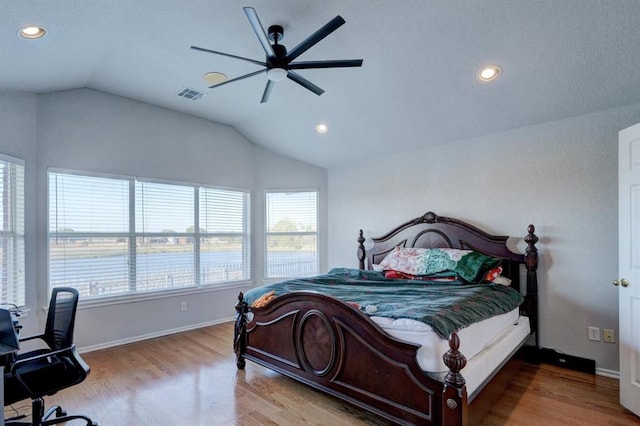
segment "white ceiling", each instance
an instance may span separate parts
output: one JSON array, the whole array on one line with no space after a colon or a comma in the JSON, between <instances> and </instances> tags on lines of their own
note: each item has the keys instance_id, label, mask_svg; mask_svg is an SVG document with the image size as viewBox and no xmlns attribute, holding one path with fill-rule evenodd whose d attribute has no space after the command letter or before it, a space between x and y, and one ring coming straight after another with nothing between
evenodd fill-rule
<instances>
[{"instance_id":1,"label":"white ceiling","mask_svg":"<svg viewBox=\"0 0 640 426\"><path fill-rule=\"evenodd\" d=\"M386 0L254 0L250 2L199 0L54 0L0 0L0 92L44 93L84 87L115 94L230 125L254 143L316 165L330 167L365 158L483 135L640 101L640 1L636 0ZM191 50L193 45L264 61L264 53L241 7L254 7L264 27L280 23L286 32L282 43L291 49L338 14L347 23L299 57L299 61L334 59L364 59L363 67L298 71L327 92L319 97L287 79L277 84L267 104L259 104L267 77L263 74L211 89L201 76L208 71L220 71L232 78L261 68L248 62ZM504 70L502 78L492 84L480 83L474 75L483 64L498 63ZM22 40L16 33L25 23L45 26L49 34L42 40ZM176 96L185 86L206 93L203 98L195 102ZM313 127L323 121L331 128L327 134L317 135Z\"/></svg>"}]
</instances>

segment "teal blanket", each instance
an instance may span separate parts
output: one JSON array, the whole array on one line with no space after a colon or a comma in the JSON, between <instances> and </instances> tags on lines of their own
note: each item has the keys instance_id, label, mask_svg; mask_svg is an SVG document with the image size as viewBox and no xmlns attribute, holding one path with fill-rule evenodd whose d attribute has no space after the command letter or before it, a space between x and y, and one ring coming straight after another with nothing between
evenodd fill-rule
<instances>
[{"instance_id":1,"label":"teal blanket","mask_svg":"<svg viewBox=\"0 0 640 426\"><path fill-rule=\"evenodd\" d=\"M380 272L343 268L334 268L327 274L308 278L294 279L253 288L246 293L244 299L250 305L263 295L273 290L277 296L296 291L313 291L332 296L357 307L366 315L394 318L408 318L420 321L432 327L441 337L446 338L453 332L466 327L473 323L513 310L523 302L523 296L512 288L496 284L462 284L462 282L447 282L388 279Z\"/></svg>"}]
</instances>

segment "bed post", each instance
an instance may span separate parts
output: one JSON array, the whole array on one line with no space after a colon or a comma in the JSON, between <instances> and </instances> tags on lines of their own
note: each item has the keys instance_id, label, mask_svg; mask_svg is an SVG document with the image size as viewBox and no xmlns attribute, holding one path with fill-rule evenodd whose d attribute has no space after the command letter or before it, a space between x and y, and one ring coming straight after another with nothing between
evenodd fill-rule
<instances>
[{"instance_id":1,"label":"bed post","mask_svg":"<svg viewBox=\"0 0 640 426\"><path fill-rule=\"evenodd\" d=\"M246 362L244 356L246 349L246 315L249 309L248 304L243 300L244 296L242 292L239 292L238 297L238 301L235 306L236 313L236 318L234 332L234 351L236 354L236 364L238 369L244 369Z\"/></svg>"},{"instance_id":2,"label":"bed post","mask_svg":"<svg viewBox=\"0 0 640 426\"><path fill-rule=\"evenodd\" d=\"M467 421L467 406L468 406L465 380L460 372L465 367L467 360L459 350L460 341L458 335L454 331L449 338L449 345L450 349L443 355L443 361L450 371L445 375L442 399L442 410L443 426L456 425L465 425Z\"/></svg>"},{"instance_id":3,"label":"bed post","mask_svg":"<svg viewBox=\"0 0 640 426\"><path fill-rule=\"evenodd\" d=\"M530 320L532 329L535 333L535 347L539 350L538 316L538 287L537 278L538 256L537 249L535 246L539 239L534 233L536 228L531 223L528 227L528 233L524 240L527 244L524 257L527 273L526 279L527 283L527 293L525 299L525 308Z\"/></svg>"},{"instance_id":4,"label":"bed post","mask_svg":"<svg viewBox=\"0 0 640 426\"><path fill-rule=\"evenodd\" d=\"M365 267L366 251L364 246L365 238L363 235L363 231L364 230L360 229L359 234L357 241L358 241L358 246L357 255L359 263L359 269L364 271Z\"/></svg>"}]
</instances>

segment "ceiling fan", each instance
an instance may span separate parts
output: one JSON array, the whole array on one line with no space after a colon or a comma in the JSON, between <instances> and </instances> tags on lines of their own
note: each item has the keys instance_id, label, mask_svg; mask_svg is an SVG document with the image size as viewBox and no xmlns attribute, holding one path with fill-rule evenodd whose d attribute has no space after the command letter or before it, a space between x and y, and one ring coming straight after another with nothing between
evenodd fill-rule
<instances>
[{"instance_id":1,"label":"ceiling fan","mask_svg":"<svg viewBox=\"0 0 640 426\"><path fill-rule=\"evenodd\" d=\"M278 43L283 39L284 31L282 25L269 25L267 36L255 10L251 7L243 7L244 11L254 31L266 54L265 62L191 45L191 49L216 54L247 61L265 67L263 69L253 72L210 86L212 88L220 86L260 74L266 71L268 79L261 99L261 103L267 102L275 83L282 80L286 77L318 95L325 91L293 70L320 68L353 67L358 67L362 65L363 59L311 61L292 62L310 48L322 40L346 22L338 15L310 36L288 52L284 45Z\"/></svg>"}]
</instances>

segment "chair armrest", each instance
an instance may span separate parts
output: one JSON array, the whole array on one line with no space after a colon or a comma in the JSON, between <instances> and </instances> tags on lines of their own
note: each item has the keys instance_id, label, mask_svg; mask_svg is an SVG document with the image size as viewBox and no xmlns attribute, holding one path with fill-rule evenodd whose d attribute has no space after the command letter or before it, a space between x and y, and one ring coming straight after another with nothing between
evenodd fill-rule
<instances>
[{"instance_id":1,"label":"chair armrest","mask_svg":"<svg viewBox=\"0 0 640 426\"><path fill-rule=\"evenodd\" d=\"M15 377L19 379L19 374L17 374L16 369L22 365L41 359L47 358L53 356L59 355L68 351L70 358L74 360L74 365L78 366L73 355L73 352L75 352L75 344L73 344L69 347L44 353L30 357L21 359L16 361L12 363L10 371Z\"/></svg>"}]
</instances>

